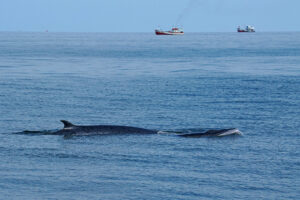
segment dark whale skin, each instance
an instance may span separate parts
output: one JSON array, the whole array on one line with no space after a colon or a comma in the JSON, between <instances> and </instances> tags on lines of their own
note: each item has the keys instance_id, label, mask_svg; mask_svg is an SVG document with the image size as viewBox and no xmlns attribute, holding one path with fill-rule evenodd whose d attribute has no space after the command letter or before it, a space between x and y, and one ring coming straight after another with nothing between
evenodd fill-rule
<instances>
[{"instance_id":1,"label":"dark whale skin","mask_svg":"<svg viewBox=\"0 0 300 200\"><path fill-rule=\"evenodd\" d=\"M155 134L158 132L155 130L153 130L135 127L127 126L109 125L81 126L75 125L65 120L61 120L62 123L64 123L64 128L60 130L53 133L55 135L97 135L118 134Z\"/></svg>"}]
</instances>

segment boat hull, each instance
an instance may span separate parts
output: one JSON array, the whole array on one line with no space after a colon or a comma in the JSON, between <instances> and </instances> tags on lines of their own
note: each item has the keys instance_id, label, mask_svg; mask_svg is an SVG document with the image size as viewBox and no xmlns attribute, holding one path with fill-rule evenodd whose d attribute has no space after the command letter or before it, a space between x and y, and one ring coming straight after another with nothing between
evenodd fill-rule
<instances>
[{"instance_id":1,"label":"boat hull","mask_svg":"<svg viewBox=\"0 0 300 200\"><path fill-rule=\"evenodd\" d=\"M236 32L256 32L254 30L250 31L243 30L239 30Z\"/></svg>"}]
</instances>

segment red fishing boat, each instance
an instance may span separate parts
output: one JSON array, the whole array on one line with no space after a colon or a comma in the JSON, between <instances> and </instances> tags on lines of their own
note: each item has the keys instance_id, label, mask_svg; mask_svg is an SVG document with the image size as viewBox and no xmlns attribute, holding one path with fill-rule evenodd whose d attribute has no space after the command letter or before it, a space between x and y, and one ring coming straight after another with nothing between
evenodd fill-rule
<instances>
[{"instance_id":1,"label":"red fishing boat","mask_svg":"<svg viewBox=\"0 0 300 200\"><path fill-rule=\"evenodd\" d=\"M165 31L157 29L155 30L155 34L158 35L182 35L184 34L183 29L178 28L174 27L176 28L171 28L173 29L169 31Z\"/></svg>"}]
</instances>

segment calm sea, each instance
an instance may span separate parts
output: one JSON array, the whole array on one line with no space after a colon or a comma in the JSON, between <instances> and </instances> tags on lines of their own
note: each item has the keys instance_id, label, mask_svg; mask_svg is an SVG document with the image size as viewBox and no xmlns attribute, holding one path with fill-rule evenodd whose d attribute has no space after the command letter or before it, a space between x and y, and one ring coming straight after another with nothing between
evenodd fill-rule
<instances>
[{"instance_id":1,"label":"calm sea","mask_svg":"<svg viewBox=\"0 0 300 200\"><path fill-rule=\"evenodd\" d=\"M300 33L188 33L183 36L156 36L152 33L48 33L0 32L0 199L105 199L109 200L132 199L192 200L197 199L300 199ZM206 138L182 138L172 135L122 135L75 137L66 139L61 136L16 134L25 130L56 130L62 128L61 118L82 125L104 124L127 125L160 130L191 130L235 127L244 133L242 137Z\"/></svg>"}]
</instances>

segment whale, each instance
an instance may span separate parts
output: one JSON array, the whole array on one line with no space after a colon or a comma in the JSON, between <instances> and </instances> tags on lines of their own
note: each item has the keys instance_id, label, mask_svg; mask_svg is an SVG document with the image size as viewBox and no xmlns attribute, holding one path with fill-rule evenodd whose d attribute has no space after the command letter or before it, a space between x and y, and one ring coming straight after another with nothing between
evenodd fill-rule
<instances>
[{"instance_id":1,"label":"whale","mask_svg":"<svg viewBox=\"0 0 300 200\"><path fill-rule=\"evenodd\" d=\"M30 131L26 130L22 132L19 132L19 134L24 134L41 135L39 134L48 135L61 135L65 137L79 136L98 135L105 135L128 134L166 134L183 137L189 138L210 137L218 137L236 135L243 135L237 128L221 129L210 129L206 131L196 132L192 132L188 129L183 130L179 131L160 131L152 129L148 129L130 126L112 125L75 125L70 122L66 120L60 120L64 126L62 129L53 131L48 130L44 131Z\"/></svg>"},{"instance_id":2,"label":"whale","mask_svg":"<svg viewBox=\"0 0 300 200\"><path fill-rule=\"evenodd\" d=\"M129 126L111 125L75 125L70 122L66 120L60 120L64 125L63 129L59 130L60 131L53 132L53 135L75 136L78 135L99 135L118 134L155 134L159 131L147 129Z\"/></svg>"}]
</instances>

